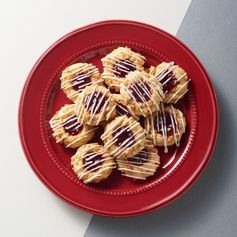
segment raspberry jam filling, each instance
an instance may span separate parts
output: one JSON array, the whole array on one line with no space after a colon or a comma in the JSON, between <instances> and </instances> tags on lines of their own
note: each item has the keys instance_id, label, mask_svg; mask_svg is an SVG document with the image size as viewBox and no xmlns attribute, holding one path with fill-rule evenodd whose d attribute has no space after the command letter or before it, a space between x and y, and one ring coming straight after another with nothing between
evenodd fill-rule
<instances>
[{"instance_id":1,"label":"raspberry jam filling","mask_svg":"<svg viewBox=\"0 0 237 237\"><path fill-rule=\"evenodd\" d=\"M96 92L98 91L95 92L90 94L85 97L84 102L84 107L92 114L97 114L101 112L102 108L104 108L105 104L107 101L106 97L100 92Z\"/></svg>"},{"instance_id":2,"label":"raspberry jam filling","mask_svg":"<svg viewBox=\"0 0 237 237\"><path fill-rule=\"evenodd\" d=\"M133 164L139 166L147 162L148 157L148 153L144 151L140 151L138 154L132 157L128 158L128 161L133 162Z\"/></svg>"},{"instance_id":3,"label":"raspberry jam filling","mask_svg":"<svg viewBox=\"0 0 237 237\"><path fill-rule=\"evenodd\" d=\"M126 147L126 146L130 147L131 146L135 143L134 138L135 138L133 132L127 127L120 127L116 129L115 129L113 133L113 136L115 140L114 143L118 146Z\"/></svg>"},{"instance_id":4,"label":"raspberry jam filling","mask_svg":"<svg viewBox=\"0 0 237 237\"><path fill-rule=\"evenodd\" d=\"M127 117L131 117L131 115L127 108L127 107L120 103L119 102L116 106L116 111L119 116L126 115Z\"/></svg>"},{"instance_id":5,"label":"raspberry jam filling","mask_svg":"<svg viewBox=\"0 0 237 237\"><path fill-rule=\"evenodd\" d=\"M83 127L83 125L78 122L78 118L75 116L69 118L63 122L63 127L65 131L66 132L70 135L73 136L77 135L82 131Z\"/></svg>"},{"instance_id":6,"label":"raspberry jam filling","mask_svg":"<svg viewBox=\"0 0 237 237\"><path fill-rule=\"evenodd\" d=\"M95 171L98 170L103 163L102 161L103 157L102 154L98 153L90 153L86 154L83 158L83 165L84 169L91 171L91 170Z\"/></svg>"},{"instance_id":7,"label":"raspberry jam filling","mask_svg":"<svg viewBox=\"0 0 237 237\"><path fill-rule=\"evenodd\" d=\"M135 67L134 63L129 60L125 59L127 60L121 60L117 62L115 67L114 68L114 74L118 77L125 77L129 72L137 70L136 69L136 65Z\"/></svg>"},{"instance_id":8,"label":"raspberry jam filling","mask_svg":"<svg viewBox=\"0 0 237 237\"><path fill-rule=\"evenodd\" d=\"M162 83L164 93L166 93L172 90L178 83L177 79L176 79L175 75L172 71L168 73L167 74L167 70L163 73L166 74L160 81L161 85Z\"/></svg>"},{"instance_id":9,"label":"raspberry jam filling","mask_svg":"<svg viewBox=\"0 0 237 237\"><path fill-rule=\"evenodd\" d=\"M147 82L140 82L133 84L128 88L132 95L138 103L139 102L143 103L149 100L151 96L151 89Z\"/></svg>"},{"instance_id":10,"label":"raspberry jam filling","mask_svg":"<svg viewBox=\"0 0 237 237\"><path fill-rule=\"evenodd\" d=\"M157 133L163 134L163 132L167 134L167 136L171 135L175 132L174 131L176 132L178 128L176 122L176 121L172 114L166 111L163 112L165 113L159 112L158 111L157 115L154 120L154 127Z\"/></svg>"},{"instance_id":11,"label":"raspberry jam filling","mask_svg":"<svg viewBox=\"0 0 237 237\"><path fill-rule=\"evenodd\" d=\"M72 86L74 90L78 91L82 91L86 86L90 85L91 81L90 76L86 75L88 74L80 73L75 73L74 77L72 81Z\"/></svg>"}]
</instances>

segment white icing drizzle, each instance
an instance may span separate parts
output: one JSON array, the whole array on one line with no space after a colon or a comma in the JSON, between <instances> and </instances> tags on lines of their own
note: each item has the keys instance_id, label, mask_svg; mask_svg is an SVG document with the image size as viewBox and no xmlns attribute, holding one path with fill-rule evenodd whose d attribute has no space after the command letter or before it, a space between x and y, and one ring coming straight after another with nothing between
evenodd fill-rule
<instances>
[{"instance_id":1,"label":"white icing drizzle","mask_svg":"<svg viewBox=\"0 0 237 237\"><path fill-rule=\"evenodd\" d=\"M153 87L153 84L151 87L150 81L148 81L146 82L149 87L149 90L146 86L139 72L137 71L132 73L131 73L128 75L127 76L128 79L136 77L136 81L130 80L130 82L129 86L123 86L124 89L137 106L142 115L145 117L146 115L143 110L142 108L142 104L144 104L147 108L150 114L152 114L152 109L148 102L142 93L143 92L148 97L150 101L152 101L158 111L159 109L159 105L154 97L155 94L156 95L161 99L162 99L161 95L159 93L158 88L156 91ZM130 90L129 87L133 87L132 88L138 96L142 102L137 102L137 100ZM144 90L141 93L140 89ZM158 86L154 87L157 88L157 87Z\"/></svg>"},{"instance_id":2,"label":"white icing drizzle","mask_svg":"<svg viewBox=\"0 0 237 237\"><path fill-rule=\"evenodd\" d=\"M84 179L84 183L87 183L85 184L89 183L96 178L102 176L101 173L109 169L117 168L115 167L117 166L112 167L105 167L105 164L104 166L105 168L102 169L100 168L99 172L94 174L92 177L85 180Z\"/></svg>"},{"instance_id":3,"label":"white icing drizzle","mask_svg":"<svg viewBox=\"0 0 237 237\"><path fill-rule=\"evenodd\" d=\"M54 119L50 120L50 124L51 128L56 130L57 129L63 126L62 122L63 123L61 119L57 118L59 119ZM75 115L73 114L69 116L64 119L64 121L73 117ZM71 111L70 111L66 113L65 112L64 116L71 113Z\"/></svg>"},{"instance_id":4,"label":"white icing drizzle","mask_svg":"<svg viewBox=\"0 0 237 237\"><path fill-rule=\"evenodd\" d=\"M94 173L95 174L91 176L84 180L84 183L88 183L100 176L101 176L102 172L103 172L108 169L112 169L116 168L116 164L113 161L113 157L104 157L103 151L104 153L105 149L104 148L97 151L88 153L83 156L83 159L86 159L86 162L84 163L80 166L76 166L76 163L78 163L78 159L74 159L71 163L74 167L74 171L77 175L79 179L81 179L86 175L90 173ZM98 155L102 155L102 159L99 159L97 162L89 161ZM78 156L84 153L84 151L80 151L82 152L77 152L77 156ZM108 161L111 160L111 163L109 163L105 164L104 162ZM82 171L78 173L77 172L82 169ZM99 163L100 163L100 165L96 165ZM95 167L91 169L94 165ZM97 145L93 146L96 147ZM88 157L88 158L85 157L89 156Z\"/></svg>"},{"instance_id":5,"label":"white icing drizzle","mask_svg":"<svg viewBox=\"0 0 237 237\"><path fill-rule=\"evenodd\" d=\"M154 82L151 80L149 80L149 82L153 87L154 88L156 89L152 92L154 93L158 96L156 97L160 97L158 98L162 101L164 97L164 94L160 86L159 86ZM152 101L154 102L155 101L156 103L156 100Z\"/></svg>"},{"instance_id":6,"label":"white icing drizzle","mask_svg":"<svg viewBox=\"0 0 237 237\"><path fill-rule=\"evenodd\" d=\"M67 71L67 68L65 71L67 74L67 76L71 76L77 74L81 74L83 75L78 75L75 77L69 77L71 78L63 81L62 82L62 88L69 88L64 84L67 84L67 82L72 82L70 81L76 80L78 79L79 81L76 85L81 83L82 82L81 80L87 77L90 77L96 74L99 74L99 72L97 68L94 65L90 64L86 64L76 70L74 68L74 70L69 67Z\"/></svg>"},{"instance_id":7,"label":"white icing drizzle","mask_svg":"<svg viewBox=\"0 0 237 237\"><path fill-rule=\"evenodd\" d=\"M175 142L176 146L179 147L180 145L179 139L180 137L180 132L178 128L179 126L177 121L175 112L173 106L171 106L169 112L169 113L173 115L171 117L170 115L173 131L173 135ZM173 129L176 128L178 129Z\"/></svg>"},{"instance_id":8,"label":"white icing drizzle","mask_svg":"<svg viewBox=\"0 0 237 237\"><path fill-rule=\"evenodd\" d=\"M167 153L168 151L167 142L168 138L167 133L167 129L166 118L164 108L163 102L161 108L162 115L161 119L162 133L164 140L164 152ZM158 118L159 120L159 113L157 113L158 117L157 115L157 124L156 126L158 127L159 122Z\"/></svg>"},{"instance_id":9,"label":"white icing drizzle","mask_svg":"<svg viewBox=\"0 0 237 237\"><path fill-rule=\"evenodd\" d=\"M102 86L98 89L97 85L95 85L93 91L87 95L86 93L86 89L84 90L83 91L82 97L79 102L77 100L76 104L76 108L75 110L78 117L80 121L84 121L85 111L89 112L91 114L89 122L90 121L91 122L95 117L96 113L98 109L101 105L101 104L105 99L105 102L102 107L100 112L100 115L97 120L96 124L98 125L101 121L104 115L106 108L111 100L112 96L111 94L107 99L106 96L106 95L108 92L107 88L104 92L100 91L102 90ZM85 109L83 104L86 97L87 96L89 96L87 103ZM110 112L110 114L112 113L115 108L115 105ZM102 94L102 95L99 99L100 94ZM93 99L94 95L96 95L95 99L94 97ZM92 106L91 104L92 101ZM89 107L90 105L90 109Z\"/></svg>"},{"instance_id":10,"label":"white icing drizzle","mask_svg":"<svg viewBox=\"0 0 237 237\"><path fill-rule=\"evenodd\" d=\"M130 72L129 68L125 65L130 66L134 68L134 72L136 69L140 70L142 69L140 65L136 63L135 62L135 61L139 61L142 65L144 63L145 59L145 57L137 53L133 52L129 49L121 51L127 56L123 57L125 58L117 56L115 52L114 51L110 54L106 56L106 57L102 59L102 62L106 62L108 64L104 65L105 69L103 73L103 78L107 79L111 79L118 82L120 84L123 80L123 78L120 78L115 75L114 74L114 73L119 74L119 72L114 69L117 63L122 60L124 65L118 65L120 66L120 70L127 73ZM115 82L112 86L110 83L109 87L116 86L114 87L118 86Z\"/></svg>"},{"instance_id":11,"label":"white icing drizzle","mask_svg":"<svg viewBox=\"0 0 237 237\"><path fill-rule=\"evenodd\" d=\"M68 95L69 100L70 99L77 96L79 93L78 91L74 91Z\"/></svg>"},{"instance_id":12,"label":"white icing drizzle","mask_svg":"<svg viewBox=\"0 0 237 237\"><path fill-rule=\"evenodd\" d=\"M135 121L134 121L130 124L128 124L133 118L131 117L127 120L127 124L126 124L122 123L119 127L118 125L124 117L125 116L121 116L121 119L108 131L107 131L101 136L102 140L105 140L108 136L112 136L112 138L106 142L105 143L104 145L106 149L110 148L111 146L115 144L119 136L125 131L130 131L134 134L126 139L118 146L111 153L111 155L118 157L117 158L121 157L124 151L128 151L132 149L137 145L141 143L141 138L144 136L142 128L137 129L136 132L133 132L133 129L140 125ZM118 132L117 132L120 128L122 130ZM115 133L114 137L113 133Z\"/></svg>"},{"instance_id":13,"label":"white icing drizzle","mask_svg":"<svg viewBox=\"0 0 237 237\"><path fill-rule=\"evenodd\" d=\"M83 132L83 131L79 133L76 135L74 135L75 139L70 143L65 146L68 147L69 147L74 144L78 142L79 141L88 134L96 130L96 128L93 128L85 132ZM60 143L61 141L67 137L66 132L63 130L58 130L53 133L53 134L56 138L56 136L64 135L61 138L56 140L56 143ZM64 126L63 122L62 121L61 124L61 125L56 128L59 128ZM84 125L81 124L77 126L79 126L79 127ZM76 123L70 126L70 127L75 125L77 122ZM77 128L78 127L74 128L77 129ZM71 135L69 136L74 136L72 135Z\"/></svg>"},{"instance_id":14,"label":"white icing drizzle","mask_svg":"<svg viewBox=\"0 0 237 237\"><path fill-rule=\"evenodd\" d=\"M74 140L65 147L69 147L77 142L83 138L80 136ZM88 134L96 130L96 128L93 128L85 132L83 132L83 137L84 137Z\"/></svg>"},{"instance_id":15,"label":"white icing drizzle","mask_svg":"<svg viewBox=\"0 0 237 237\"><path fill-rule=\"evenodd\" d=\"M50 121L50 125L54 132L53 135L55 137L60 137L61 135L61 138L56 140L56 143L59 143L67 137L68 137L68 135L66 135L66 131L63 129L65 125L69 124L74 121L76 121L66 128L68 128L69 129L75 126L75 130L84 125L82 124L81 124L75 114L71 114L72 112L72 110L68 110L70 111L63 112L64 119L62 121L60 118L56 119L51 119ZM96 130L96 128L92 128L87 131L81 130L78 134L74 135L70 135L69 133L69 136L72 136L75 138L72 142L66 145L66 147L70 147L72 145L76 143L82 139L88 134ZM73 108L74 106L75 105L70 106ZM70 114L72 115L68 116L66 116Z\"/></svg>"},{"instance_id":16,"label":"white icing drizzle","mask_svg":"<svg viewBox=\"0 0 237 237\"><path fill-rule=\"evenodd\" d=\"M111 152L111 154L119 158L120 158L125 150L128 152L130 150L134 148L132 147L138 146L136 145L140 144L139 138L140 140L141 136L142 138L143 136L142 132L139 136L136 136L138 133L142 131L142 129L138 130L135 134L134 132L134 135L138 141L137 141L132 145L133 141L129 138L125 140L122 144L123 144L123 148L122 149L119 147ZM132 146L130 146L131 144Z\"/></svg>"},{"instance_id":17,"label":"white icing drizzle","mask_svg":"<svg viewBox=\"0 0 237 237\"><path fill-rule=\"evenodd\" d=\"M169 63L156 75L156 77L159 81L163 79L165 77L171 72L173 72L171 71L179 66L173 64L175 63L173 62ZM173 74L172 74L170 78L174 77L173 76ZM164 85L166 82L165 80ZM168 79L169 81L169 78Z\"/></svg>"},{"instance_id":18,"label":"white icing drizzle","mask_svg":"<svg viewBox=\"0 0 237 237\"><path fill-rule=\"evenodd\" d=\"M109 67L107 64L105 67L107 70L113 73L119 74L121 73L114 69L114 68L120 61L121 60L123 61L121 65L121 62L120 65L119 63L120 71L127 73L131 72L130 71L129 67L132 67L135 71L136 70L136 66L135 63L134 63L128 59L122 59L117 57L111 58L113 57L108 57L103 60L103 61L109 63ZM120 80L122 79L117 77L115 77ZM128 67L126 67L127 65Z\"/></svg>"},{"instance_id":19,"label":"white icing drizzle","mask_svg":"<svg viewBox=\"0 0 237 237\"><path fill-rule=\"evenodd\" d=\"M171 103L170 102L183 88L188 84L191 79L190 79L184 83L172 96L167 102L167 103ZM177 103L178 100L181 99L188 90L187 88L181 95L180 93L180 96L176 99L174 103Z\"/></svg>"},{"instance_id":20,"label":"white icing drizzle","mask_svg":"<svg viewBox=\"0 0 237 237\"><path fill-rule=\"evenodd\" d=\"M111 157L107 157L109 158L104 158L100 160L98 160L95 162L91 161L84 164L80 166L79 166L75 169L73 170L76 172L83 168L83 171L79 173L78 172L78 176L82 176L87 174L88 173L92 170L94 170L98 169L99 166L96 165L99 163L103 163L103 162L111 159ZM89 170L91 167L95 166L93 169ZM98 155L98 154L97 152L94 156Z\"/></svg>"},{"instance_id":21,"label":"white icing drizzle","mask_svg":"<svg viewBox=\"0 0 237 237\"><path fill-rule=\"evenodd\" d=\"M137 119L138 117L134 114L135 113L126 106L122 104L124 103L118 102L116 106L117 107L123 111L124 111L124 113L119 111L117 108L116 113L120 116L126 115L126 116L130 117L132 116Z\"/></svg>"},{"instance_id":22,"label":"white icing drizzle","mask_svg":"<svg viewBox=\"0 0 237 237\"><path fill-rule=\"evenodd\" d=\"M179 141L181 136L180 135L179 126L176 115L174 107L172 105L168 106L171 108L167 111L168 110L164 108L164 104L162 102L161 106L161 110L156 112L151 116L148 118L147 123L147 128L148 132L151 131L153 137L153 141L155 145L157 145L156 138L156 132L157 134L155 127L158 128L159 128L160 126L163 139L164 151L166 154L168 151L168 143L167 145L168 138L168 134L167 127L166 118L165 114L168 113L170 117L174 140L177 147L180 145ZM155 125L155 121L156 119L156 123Z\"/></svg>"},{"instance_id":23,"label":"white icing drizzle","mask_svg":"<svg viewBox=\"0 0 237 237\"><path fill-rule=\"evenodd\" d=\"M73 111L69 111L63 114L63 115L65 118L63 120L59 119L55 120L50 120L50 125L51 127L54 131L54 135L58 135L62 133L63 132L57 131L57 132L55 131L67 125L68 124L69 124L74 121L75 121L75 122L71 124L68 128L69 129L75 126L76 126L75 129L79 128L79 127L83 126L79 121L75 114L69 115L71 116L65 117L65 116L71 113Z\"/></svg>"},{"instance_id":24,"label":"white icing drizzle","mask_svg":"<svg viewBox=\"0 0 237 237\"><path fill-rule=\"evenodd\" d=\"M127 49L122 51L123 53L124 54L125 54L130 57L131 56L137 60L141 62L143 62L145 59L146 58L142 55L138 53L136 53L130 50L131 49ZM113 57L119 59L121 58L113 54Z\"/></svg>"},{"instance_id":25,"label":"white icing drizzle","mask_svg":"<svg viewBox=\"0 0 237 237\"><path fill-rule=\"evenodd\" d=\"M118 61L121 60L126 60L133 61L129 59L131 58L131 56L136 59L136 60L141 62L142 63L144 62L145 58L145 57L140 54L130 51L128 54L126 51L123 51L123 55L124 54L127 56L124 58L122 58L118 56L113 52L101 60L104 61L112 60L112 62L113 64Z\"/></svg>"},{"instance_id":26,"label":"white icing drizzle","mask_svg":"<svg viewBox=\"0 0 237 237\"><path fill-rule=\"evenodd\" d=\"M117 127L117 126L124 118L124 116L120 116L122 117L118 117L117 121L111 128L111 129L105 132L104 133L101 137L102 139L106 139L109 135L112 135L110 134L112 130L116 127ZM128 121L128 122L132 120L131 116L127 121ZM120 125L123 126L123 125L124 124Z\"/></svg>"},{"instance_id":27,"label":"white icing drizzle","mask_svg":"<svg viewBox=\"0 0 237 237\"><path fill-rule=\"evenodd\" d=\"M167 64L156 76L156 78L160 81L171 72L176 68L178 67L178 65L174 65L174 62L169 62L171 63L167 63ZM167 102L167 103L171 103L170 102L179 92L181 90L186 86L191 79L189 79L176 91L175 92L172 96ZM171 80L175 75L173 72L170 77L165 80L165 81L161 83L163 86ZM175 79L179 82L182 78L186 76L187 74L185 71L182 75ZM175 104L188 90L187 88L175 101ZM165 94L170 92L168 92L166 90Z\"/></svg>"},{"instance_id":28,"label":"white icing drizzle","mask_svg":"<svg viewBox=\"0 0 237 237\"><path fill-rule=\"evenodd\" d=\"M91 78L92 76L98 74L99 76L99 71L94 65L90 64L86 64L84 65L78 69L78 68L73 69L69 67L68 69L65 69L65 72L66 76L70 77L70 78L66 80L62 80L61 84L61 88L65 90L69 88L73 88L72 92L69 95L68 93L68 98L70 99L77 96L84 88L93 84L98 84L104 81L102 79L94 80L96 81L91 80ZM86 83L85 82L83 79L87 78L88 77L90 78L90 82ZM78 82L74 83L74 85L73 86L71 82L75 80L78 80ZM79 90L76 90L72 87L77 85L78 89ZM74 77L73 77L75 74L80 74ZM64 75L61 76L64 77Z\"/></svg>"},{"instance_id":29,"label":"white icing drizzle","mask_svg":"<svg viewBox=\"0 0 237 237\"><path fill-rule=\"evenodd\" d=\"M102 148L97 151L93 152L88 151L88 153L84 154L86 152L83 150L78 150L76 154L78 156L82 155L83 153L84 155L91 154L95 154L93 153L99 154L99 153L101 154L105 152L106 151L105 148ZM92 144L94 143L90 144L91 146L90 145L90 150L91 150L97 147L99 145L97 144ZM72 163L73 164L77 163L79 161L75 159Z\"/></svg>"},{"instance_id":30,"label":"white icing drizzle","mask_svg":"<svg viewBox=\"0 0 237 237\"><path fill-rule=\"evenodd\" d=\"M118 107L123 111L125 112L123 113L121 113L121 112L117 110L117 114L120 116L128 114L130 114L130 113L126 107L121 105L122 104L118 103L117 106Z\"/></svg>"},{"instance_id":31,"label":"white icing drizzle","mask_svg":"<svg viewBox=\"0 0 237 237\"><path fill-rule=\"evenodd\" d=\"M133 95L129 90L127 87L123 86L124 89L133 100L136 104L139 110L144 117L146 116L142 109L140 104L136 101L136 99ZM146 103L145 104L146 106Z\"/></svg>"},{"instance_id":32,"label":"white icing drizzle","mask_svg":"<svg viewBox=\"0 0 237 237\"><path fill-rule=\"evenodd\" d=\"M131 161L123 160L125 161L121 160L117 162L120 163L134 165L141 165L141 169L142 168L142 164L138 162L132 161ZM153 167L157 167L157 165L153 164L146 164L148 166ZM144 161L144 163L148 162L145 160L147 159L140 158L139 159ZM155 163L160 164L158 162ZM137 156L136 158L138 158Z\"/></svg>"},{"instance_id":33,"label":"white icing drizzle","mask_svg":"<svg viewBox=\"0 0 237 237\"><path fill-rule=\"evenodd\" d=\"M88 85L90 85L94 82L90 81L89 83L85 84L84 85L84 80L82 80L88 77L92 77L91 76L96 74L99 72L95 72L98 70L94 71L96 70L93 71L84 73L80 75L75 76L70 79L63 81L65 83L62 83L63 86L62 87L63 89L67 89L71 87L72 87L72 85L66 85L65 86L66 82L77 80L77 82L73 84L73 86L76 86L80 89L81 88L83 88Z\"/></svg>"},{"instance_id":34,"label":"white icing drizzle","mask_svg":"<svg viewBox=\"0 0 237 237\"><path fill-rule=\"evenodd\" d=\"M94 117L96 113L96 112L101 105L102 102L105 97L105 96L107 92L106 90L102 95L100 99L99 97L98 99L100 92L97 92L96 99L91 107L91 109L89 108L89 104L90 102L88 102L87 104L87 108L86 108L91 114L90 121L89 119L90 123ZM99 113L102 115L103 115L105 111L105 107L107 106L109 99L110 101L111 95L106 101L101 110L103 111ZM90 101L92 101L91 100L93 96L93 95L92 93L91 97ZM98 123L101 121L98 119L97 123ZM100 117L101 119L101 116Z\"/></svg>"},{"instance_id":35,"label":"white icing drizzle","mask_svg":"<svg viewBox=\"0 0 237 237\"><path fill-rule=\"evenodd\" d=\"M88 83L81 86L82 87L78 89L81 89L79 90L74 91L73 89L73 92L68 95L69 100L70 99L78 95L82 90L88 86L93 85L99 84L100 83L104 81L102 80L95 80L97 81L92 81ZM72 85L68 86L68 87L72 87L70 86Z\"/></svg>"},{"instance_id":36,"label":"white icing drizzle","mask_svg":"<svg viewBox=\"0 0 237 237\"><path fill-rule=\"evenodd\" d=\"M174 160L176 156L177 151L177 147L174 153L170 159L166 164L162 166L162 169L164 169L168 167Z\"/></svg>"},{"instance_id":37,"label":"white icing drizzle","mask_svg":"<svg viewBox=\"0 0 237 237\"><path fill-rule=\"evenodd\" d=\"M127 126L126 124L126 126L122 126L122 125L118 127L114 130L111 132L116 133L116 136L115 136L107 142L104 144L109 147L111 145L115 143L113 142L116 142L117 137L125 131L132 131L130 130L137 126L136 122L134 121L131 125ZM102 138L104 138L112 134L107 134L107 135ZM123 129L119 132L116 132L121 128ZM126 139L123 143L123 144L126 143Z\"/></svg>"},{"instance_id":38,"label":"white icing drizzle","mask_svg":"<svg viewBox=\"0 0 237 237\"><path fill-rule=\"evenodd\" d=\"M57 125L59 126L53 126L53 129L58 129L58 128L66 126L66 125L71 123L71 122L75 121L74 123L69 126L68 125L68 129L69 129L77 125L77 127L75 129L80 127L84 125L80 124L77 118L77 116L76 118L74 114L65 119L64 120L62 123L60 120L60 124Z\"/></svg>"},{"instance_id":39,"label":"white icing drizzle","mask_svg":"<svg viewBox=\"0 0 237 237\"><path fill-rule=\"evenodd\" d=\"M144 161L144 163L140 163L135 161L127 160L117 160L119 167L118 169L123 172L125 172L121 175L136 179L144 179L148 176L149 176L155 172L160 163L158 160L153 160L157 155L156 153L150 152L149 152L142 150L138 155L133 157L134 158L138 160L139 159ZM141 157L137 156L140 154L149 156L145 159ZM127 174L126 171L129 172L134 173L132 174ZM144 174L145 176L146 177L141 176L140 174ZM130 166L125 166L128 165Z\"/></svg>"},{"instance_id":40,"label":"white icing drizzle","mask_svg":"<svg viewBox=\"0 0 237 237\"><path fill-rule=\"evenodd\" d=\"M79 175L78 178L80 179L84 178L82 177L88 174L88 173L93 172L98 169L97 173L96 171L95 173L92 177L85 180L84 179L84 183L88 183L92 180L98 177L99 176L101 176L101 173L106 170L108 169L112 169L116 167L117 166L113 166L110 164L105 164L98 166L95 168L91 169L91 170ZM100 168L104 167L103 168L103 169Z\"/></svg>"},{"instance_id":41,"label":"white icing drizzle","mask_svg":"<svg viewBox=\"0 0 237 237\"><path fill-rule=\"evenodd\" d=\"M78 97L75 104L75 112L78 117L81 118L83 110L82 107L84 105L82 105L85 95L86 89L84 89L81 94L81 97L79 101Z\"/></svg>"},{"instance_id":42,"label":"white icing drizzle","mask_svg":"<svg viewBox=\"0 0 237 237\"><path fill-rule=\"evenodd\" d=\"M107 115L106 118L106 120L109 120L111 116L111 115L116 108L116 104L115 104ZM102 115L101 116L102 118ZM101 119L101 118L100 117L100 119Z\"/></svg>"},{"instance_id":43,"label":"white icing drizzle","mask_svg":"<svg viewBox=\"0 0 237 237\"><path fill-rule=\"evenodd\" d=\"M140 173L147 174L147 171L151 171L155 172L155 169L152 169L141 166L141 167L138 168L145 169L145 171L138 170L140 171L136 170L132 170L127 168L119 168L119 170L124 171L132 171L132 172L140 174Z\"/></svg>"}]
</instances>

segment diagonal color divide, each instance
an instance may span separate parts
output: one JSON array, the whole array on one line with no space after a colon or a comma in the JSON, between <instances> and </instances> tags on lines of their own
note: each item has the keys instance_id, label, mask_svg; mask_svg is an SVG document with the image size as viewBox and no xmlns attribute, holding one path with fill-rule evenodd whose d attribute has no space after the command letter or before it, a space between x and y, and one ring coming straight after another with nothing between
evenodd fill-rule
<instances>
[{"instance_id":1,"label":"diagonal color divide","mask_svg":"<svg viewBox=\"0 0 237 237\"><path fill-rule=\"evenodd\" d=\"M237 216L237 203L236 199L237 193L237 171L236 173L237 161L236 157L237 151L236 141L237 133L237 110L236 106L237 78L237 1L233 0L219 0L213 1L193 0L176 36L186 43L201 60L208 72L216 89L219 100L220 121L219 136L213 157L207 170L193 187L184 196L168 206L150 214L132 218L107 218L95 216L93 217L84 237L107 237L132 236L141 237L146 236L179 237L193 237L210 236L221 237L225 236L232 237L236 236L237 228L236 222Z\"/></svg>"},{"instance_id":2,"label":"diagonal color divide","mask_svg":"<svg viewBox=\"0 0 237 237\"><path fill-rule=\"evenodd\" d=\"M179 28L186 13L191 2L191 0L174 1L170 0L166 1L158 1L154 0L149 2L149 6L155 6L149 9L150 15L152 16L152 20L150 19L143 20L146 22L157 26L167 31L172 34L176 34ZM96 237L125 236L129 233L128 236L132 236L130 232L126 233L126 230L121 230L119 226L120 220L123 221L123 219L113 219L105 218L97 216L93 216L87 228L85 235L87 237ZM106 223L111 223L110 220L114 220L117 224L112 224L113 228L104 229L108 227ZM143 21L141 17L135 20ZM131 226L136 226L135 221ZM142 236L146 233L141 232ZM139 236L138 233L136 232L136 236ZM157 20L155 17L157 14ZM99 225L102 228L98 228ZM146 10L143 11L147 12Z\"/></svg>"}]
</instances>

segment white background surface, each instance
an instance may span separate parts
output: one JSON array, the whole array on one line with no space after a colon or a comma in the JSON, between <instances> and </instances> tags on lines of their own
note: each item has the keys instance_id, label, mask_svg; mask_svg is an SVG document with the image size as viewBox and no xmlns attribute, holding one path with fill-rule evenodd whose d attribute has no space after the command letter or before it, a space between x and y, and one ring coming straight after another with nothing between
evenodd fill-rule
<instances>
[{"instance_id":1,"label":"white background surface","mask_svg":"<svg viewBox=\"0 0 237 237\"><path fill-rule=\"evenodd\" d=\"M145 1L133 0L107 1L103 0L97 1L62 1L50 0L32 1L28 0L10 1L0 1L0 55L1 89L0 98L1 114L0 118L1 132L0 140L1 148L0 183L1 190L0 199L0 236L6 237L11 236L35 236L60 236L83 236L91 216L64 203L49 192L41 183L31 170L23 154L18 137L17 120L17 111L21 91L28 73L37 59L52 43L65 34L77 28L97 21L109 19L128 19L146 22L164 29L172 34L176 33L189 5L191 0L164 1L158 0Z\"/></svg>"}]
</instances>

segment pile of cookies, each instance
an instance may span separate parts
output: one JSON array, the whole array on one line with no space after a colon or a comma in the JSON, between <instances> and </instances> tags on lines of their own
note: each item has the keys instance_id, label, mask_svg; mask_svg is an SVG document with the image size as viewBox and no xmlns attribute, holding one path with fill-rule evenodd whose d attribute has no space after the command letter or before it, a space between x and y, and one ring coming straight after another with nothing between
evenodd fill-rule
<instances>
[{"instance_id":1,"label":"pile of cookies","mask_svg":"<svg viewBox=\"0 0 237 237\"><path fill-rule=\"evenodd\" d=\"M148 177L154 175L160 163L157 147L163 147L164 151L168 152L168 147L174 144L179 145L182 136L185 131L186 123L183 113L172 105L183 97L188 90L188 84L190 80L184 70L173 62L163 62L159 65L144 69L145 57L127 47L118 47L102 59L103 71L101 75L96 66L88 63L78 63L68 66L61 74L61 88L73 103L64 105L51 119L50 123L56 142L61 143L68 147L77 149L71 160L72 167L77 176L86 183L97 183L107 178L115 167L120 170L122 175L135 179L144 180ZM91 139L97 134L98 128L103 129L103 133L100 138L101 143L90 143Z\"/></svg>"}]
</instances>

